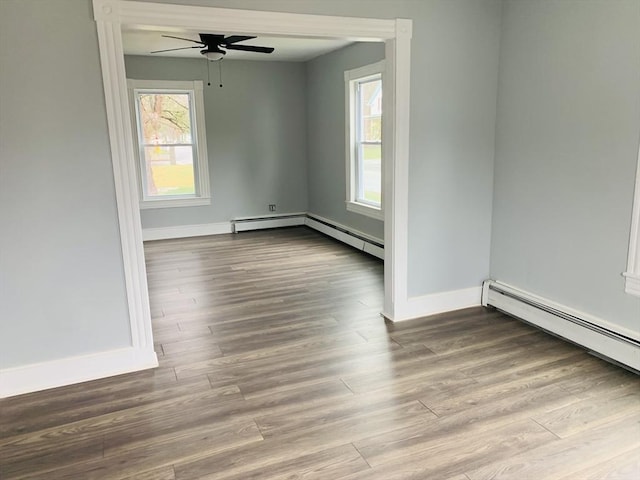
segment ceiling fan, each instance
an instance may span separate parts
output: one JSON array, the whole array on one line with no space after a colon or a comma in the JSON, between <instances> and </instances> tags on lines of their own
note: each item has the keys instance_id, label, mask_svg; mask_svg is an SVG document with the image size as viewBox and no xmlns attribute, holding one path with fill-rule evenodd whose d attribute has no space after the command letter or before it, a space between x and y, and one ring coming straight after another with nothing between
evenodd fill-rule
<instances>
[{"instance_id":1,"label":"ceiling fan","mask_svg":"<svg viewBox=\"0 0 640 480\"><path fill-rule=\"evenodd\" d=\"M151 54L172 51L197 48L200 49L200 53L209 60L215 61L220 60L226 55L226 50L233 50L254 52L270 54L275 50L271 47L267 47L248 45L238 45L238 43L244 41L256 38L255 36L248 36L236 35L226 36L218 34L211 34L199 33L200 41L191 39L167 35L162 35L163 37L170 38L196 43L197 45L192 46L153 51L152 50Z\"/></svg>"}]
</instances>

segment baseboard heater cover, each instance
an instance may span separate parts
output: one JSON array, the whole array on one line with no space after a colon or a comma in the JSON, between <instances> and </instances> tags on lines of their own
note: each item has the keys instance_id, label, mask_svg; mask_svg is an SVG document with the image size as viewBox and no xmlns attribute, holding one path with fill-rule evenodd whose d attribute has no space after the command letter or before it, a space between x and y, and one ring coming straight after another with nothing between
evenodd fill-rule
<instances>
[{"instance_id":1,"label":"baseboard heater cover","mask_svg":"<svg viewBox=\"0 0 640 480\"><path fill-rule=\"evenodd\" d=\"M339 224L334 223L324 218L313 215L307 214L306 217L305 225L313 229L364 252L384 260L384 246L381 240L379 240Z\"/></svg>"},{"instance_id":2,"label":"baseboard heater cover","mask_svg":"<svg viewBox=\"0 0 640 480\"><path fill-rule=\"evenodd\" d=\"M305 224L306 213L295 213L294 214L274 215L238 218L231 220L232 232L235 233L246 231L294 226L301 226Z\"/></svg>"},{"instance_id":3,"label":"baseboard heater cover","mask_svg":"<svg viewBox=\"0 0 640 480\"><path fill-rule=\"evenodd\" d=\"M382 241L342 225L336 223L318 216L305 213L275 215L237 218L231 221L232 232L236 233L253 230L305 225L317 231L340 241L357 249L381 259L384 259L384 247Z\"/></svg>"},{"instance_id":4,"label":"baseboard heater cover","mask_svg":"<svg viewBox=\"0 0 640 480\"><path fill-rule=\"evenodd\" d=\"M637 372L640 372L640 339L633 332L618 328L603 320L586 315L554 302L494 280L488 280L483 283L482 296L482 305L490 306L579 345L593 352L598 355L612 360Z\"/></svg>"}]
</instances>

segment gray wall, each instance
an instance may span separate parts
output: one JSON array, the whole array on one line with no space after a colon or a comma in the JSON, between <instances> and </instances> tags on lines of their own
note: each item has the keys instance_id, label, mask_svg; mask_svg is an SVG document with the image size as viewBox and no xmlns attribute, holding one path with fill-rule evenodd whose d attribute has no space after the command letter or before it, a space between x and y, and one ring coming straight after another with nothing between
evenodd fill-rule
<instances>
[{"instance_id":1,"label":"gray wall","mask_svg":"<svg viewBox=\"0 0 640 480\"><path fill-rule=\"evenodd\" d=\"M500 67L491 276L497 279L637 331L640 323L640 298L625 294L622 273L626 266L640 123L640 4L637 0L619 1L555 1L506 2L504 10Z\"/></svg>"},{"instance_id":2,"label":"gray wall","mask_svg":"<svg viewBox=\"0 0 640 480\"><path fill-rule=\"evenodd\" d=\"M277 213L307 211L305 73L304 64L289 62L237 61L223 60L223 88L218 87L218 64L211 64L211 86L207 86L206 62L201 59L186 59L140 56L125 56L128 78L164 80L203 80L209 166L212 203L206 206L141 210L143 228L224 222L236 217L268 214L268 204L277 204Z\"/></svg>"},{"instance_id":3,"label":"gray wall","mask_svg":"<svg viewBox=\"0 0 640 480\"><path fill-rule=\"evenodd\" d=\"M34 0L1 0L0 8L0 368L5 368L131 345L118 226L96 31L88 1L64 0L45 2ZM30 39L42 38L43 33L47 36L44 45Z\"/></svg>"},{"instance_id":4,"label":"gray wall","mask_svg":"<svg viewBox=\"0 0 640 480\"><path fill-rule=\"evenodd\" d=\"M309 211L382 239L384 235L383 221L346 211L345 104L344 71L370 64L384 59L384 43L358 43L319 57L307 63L307 149L309 200Z\"/></svg>"},{"instance_id":5,"label":"gray wall","mask_svg":"<svg viewBox=\"0 0 640 480\"><path fill-rule=\"evenodd\" d=\"M492 1L456 1L420 2L422 16L415 24L412 44L411 125L409 204L409 294L414 295L479 286L489 273L497 78L500 38L500 2Z\"/></svg>"}]
</instances>

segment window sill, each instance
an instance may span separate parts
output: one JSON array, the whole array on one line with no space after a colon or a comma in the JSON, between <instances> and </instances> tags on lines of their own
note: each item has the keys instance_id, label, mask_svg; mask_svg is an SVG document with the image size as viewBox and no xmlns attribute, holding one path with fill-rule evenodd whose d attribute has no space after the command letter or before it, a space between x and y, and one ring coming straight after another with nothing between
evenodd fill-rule
<instances>
[{"instance_id":1,"label":"window sill","mask_svg":"<svg viewBox=\"0 0 640 480\"><path fill-rule=\"evenodd\" d=\"M382 209L359 203L351 201L347 201L346 206L347 210L356 213L360 214L379 220L384 221L384 213Z\"/></svg>"},{"instance_id":2,"label":"window sill","mask_svg":"<svg viewBox=\"0 0 640 480\"><path fill-rule=\"evenodd\" d=\"M156 200L141 201L139 206L141 210L149 209L162 208L186 207L210 205L211 201L210 197L200 197L196 198L180 198Z\"/></svg>"},{"instance_id":3,"label":"window sill","mask_svg":"<svg viewBox=\"0 0 640 480\"><path fill-rule=\"evenodd\" d=\"M625 292L633 295L640 296L640 275L629 272L623 274L625 278Z\"/></svg>"}]
</instances>

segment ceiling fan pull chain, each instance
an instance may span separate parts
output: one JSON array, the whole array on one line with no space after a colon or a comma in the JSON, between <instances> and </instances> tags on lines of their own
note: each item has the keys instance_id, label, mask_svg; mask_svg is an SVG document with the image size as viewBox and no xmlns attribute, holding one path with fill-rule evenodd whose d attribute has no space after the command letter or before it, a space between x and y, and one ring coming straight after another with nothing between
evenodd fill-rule
<instances>
[{"instance_id":1,"label":"ceiling fan pull chain","mask_svg":"<svg viewBox=\"0 0 640 480\"><path fill-rule=\"evenodd\" d=\"M219 87L221 88L223 87L222 76L222 59L218 61L219 71Z\"/></svg>"},{"instance_id":2,"label":"ceiling fan pull chain","mask_svg":"<svg viewBox=\"0 0 640 480\"><path fill-rule=\"evenodd\" d=\"M205 57L205 61L207 65L207 81L208 79L207 85L210 86L211 86L210 79L210 64L209 60Z\"/></svg>"}]
</instances>

